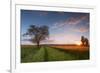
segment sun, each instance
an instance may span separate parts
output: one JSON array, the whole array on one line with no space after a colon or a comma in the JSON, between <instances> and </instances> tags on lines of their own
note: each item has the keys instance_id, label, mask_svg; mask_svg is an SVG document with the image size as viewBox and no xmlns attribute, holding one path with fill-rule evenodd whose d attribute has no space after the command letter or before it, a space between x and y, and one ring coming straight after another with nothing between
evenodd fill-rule
<instances>
[{"instance_id":1,"label":"sun","mask_svg":"<svg viewBox=\"0 0 100 73\"><path fill-rule=\"evenodd\" d=\"M80 42L76 42L76 45L80 46L82 43Z\"/></svg>"}]
</instances>

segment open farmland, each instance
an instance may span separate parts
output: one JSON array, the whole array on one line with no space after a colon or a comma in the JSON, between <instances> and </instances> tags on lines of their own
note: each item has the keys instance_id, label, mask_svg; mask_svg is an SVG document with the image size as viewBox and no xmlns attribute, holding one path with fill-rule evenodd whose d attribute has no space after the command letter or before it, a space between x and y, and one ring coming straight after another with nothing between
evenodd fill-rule
<instances>
[{"instance_id":1,"label":"open farmland","mask_svg":"<svg viewBox=\"0 0 100 73\"><path fill-rule=\"evenodd\" d=\"M50 47L61 49L67 50L71 50L82 51L88 51L89 49L89 47L77 45L54 45Z\"/></svg>"},{"instance_id":2,"label":"open farmland","mask_svg":"<svg viewBox=\"0 0 100 73\"><path fill-rule=\"evenodd\" d=\"M60 46L62 45L58 46L53 46L55 45L51 46L41 46L41 48L37 48L36 46L28 45L22 45L21 48L21 61L22 63L33 62L41 62L56 61L67 61L71 60L69 61L80 60L88 60L89 58L89 48L88 47L84 47L84 48L80 46L81 47L75 46L70 47L72 46ZM80 49L87 49L85 50L78 50Z\"/></svg>"}]
</instances>

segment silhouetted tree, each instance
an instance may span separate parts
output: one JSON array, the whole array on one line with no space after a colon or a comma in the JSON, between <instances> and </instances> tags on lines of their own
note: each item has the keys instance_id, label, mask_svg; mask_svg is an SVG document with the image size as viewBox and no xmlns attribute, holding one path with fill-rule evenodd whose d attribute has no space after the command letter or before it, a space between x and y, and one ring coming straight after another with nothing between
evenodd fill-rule
<instances>
[{"instance_id":1,"label":"silhouetted tree","mask_svg":"<svg viewBox=\"0 0 100 73\"><path fill-rule=\"evenodd\" d=\"M81 36L81 41L83 47L85 43L85 37L83 36Z\"/></svg>"},{"instance_id":2,"label":"silhouetted tree","mask_svg":"<svg viewBox=\"0 0 100 73\"><path fill-rule=\"evenodd\" d=\"M49 32L48 28L49 30L48 26L42 26L30 25L29 29L27 31L24 35L28 35L32 38L29 40L33 43L36 43L38 48L40 47L40 43L41 41L46 40L47 37L49 37Z\"/></svg>"},{"instance_id":3,"label":"silhouetted tree","mask_svg":"<svg viewBox=\"0 0 100 73\"><path fill-rule=\"evenodd\" d=\"M88 39L83 36L81 36L82 47L83 46L89 46L89 42Z\"/></svg>"},{"instance_id":4,"label":"silhouetted tree","mask_svg":"<svg viewBox=\"0 0 100 73\"><path fill-rule=\"evenodd\" d=\"M89 42L87 38L85 38L85 46L89 46Z\"/></svg>"}]
</instances>

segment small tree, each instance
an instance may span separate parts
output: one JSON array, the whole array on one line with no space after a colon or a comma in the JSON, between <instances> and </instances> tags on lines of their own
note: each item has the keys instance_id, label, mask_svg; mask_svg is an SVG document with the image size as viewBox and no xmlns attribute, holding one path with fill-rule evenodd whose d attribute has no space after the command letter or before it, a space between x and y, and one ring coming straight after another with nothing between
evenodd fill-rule
<instances>
[{"instance_id":1,"label":"small tree","mask_svg":"<svg viewBox=\"0 0 100 73\"><path fill-rule=\"evenodd\" d=\"M85 41L85 40L84 36L81 36L82 47L83 45L84 47Z\"/></svg>"},{"instance_id":2,"label":"small tree","mask_svg":"<svg viewBox=\"0 0 100 73\"><path fill-rule=\"evenodd\" d=\"M24 35L28 35L32 38L30 40L32 43L36 43L38 48L40 47L40 42L44 40L46 40L47 37L49 37L49 32L48 28L49 30L48 26L40 26L30 25L29 29L27 31Z\"/></svg>"},{"instance_id":3,"label":"small tree","mask_svg":"<svg viewBox=\"0 0 100 73\"><path fill-rule=\"evenodd\" d=\"M81 36L82 47L83 46L89 46L89 42L88 39L83 36Z\"/></svg>"},{"instance_id":4,"label":"small tree","mask_svg":"<svg viewBox=\"0 0 100 73\"><path fill-rule=\"evenodd\" d=\"M85 38L85 46L89 46L89 42L87 38Z\"/></svg>"}]
</instances>

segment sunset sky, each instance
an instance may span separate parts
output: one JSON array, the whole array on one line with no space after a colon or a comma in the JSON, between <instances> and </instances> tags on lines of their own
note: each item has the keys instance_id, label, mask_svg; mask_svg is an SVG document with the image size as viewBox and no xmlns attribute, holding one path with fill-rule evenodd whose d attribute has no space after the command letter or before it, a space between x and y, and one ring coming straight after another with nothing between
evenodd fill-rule
<instances>
[{"instance_id":1,"label":"sunset sky","mask_svg":"<svg viewBox=\"0 0 100 73\"><path fill-rule=\"evenodd\" d=\"M50 31L49 38L50 39L41 42L41 44L74 44L80 41L82 35L83 36L84 36L89 39L89 13L85 13L69 12L58 12L48 11L44 11L28 10L21 10L21 44L33 44L29 41L27 40L31 38L28 36L24 37L26 36L22 36L25 32L26 34L26 32L30 25L34 25L39 26L45 25L49 27L49 33Z\"/></svg>"}]
</instances>

